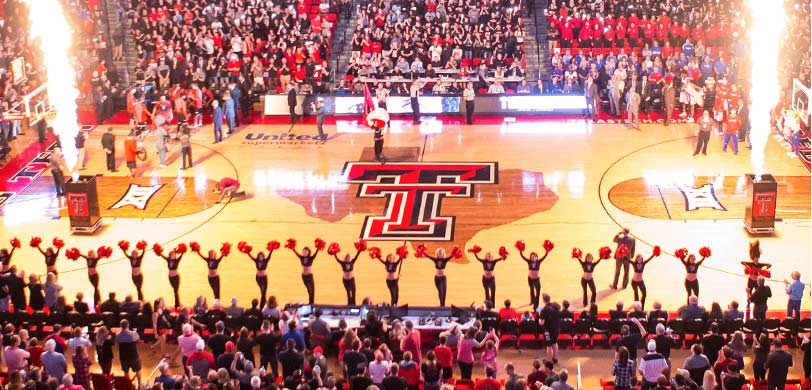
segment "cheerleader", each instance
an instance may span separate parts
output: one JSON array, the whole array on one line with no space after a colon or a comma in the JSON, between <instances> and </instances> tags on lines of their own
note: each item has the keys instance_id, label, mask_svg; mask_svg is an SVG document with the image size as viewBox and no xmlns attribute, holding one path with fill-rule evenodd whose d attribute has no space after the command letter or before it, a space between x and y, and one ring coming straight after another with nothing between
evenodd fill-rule
<instances>
[{"instance_id":1,"label":"cheerleader","mask_svg":"<svg viewBox=\"0 0 812 390\"><path fill-rule=\"evenodd\" d=\"M17 238L13 238L10 242L11 248L10 252L7 248L0 249L0 263L2 266L0 273L5 273L9 270L10 266L10 262L12 257L15 250L20 247L20 242Z\"/></svg>"},{"instance_id":2,"label":"cheerleader","mask_svg":"<svg viewBox=\"0 0 812 390\"><path fill-rule=\"evenodd\" d=\"M154 301L152 317L151 319L154 331L156 332L157 340L150 346L150 350L154 352L156 346L160 346L160 350L161 354L166 354L166 331L169 331L173 329L173 319L169 310L166 306L164 299L161 297Z\"/></svg>"},{"instance_id":3,"label":"cheerleader","mask_svg":"<svg viewBox=\"0 0 812 390\"><path fill-rule=\"evenodd\" d=\"M545 254L540 260L536 252L531 252L529 258L524 256L523 252L526 245L522 240L516 242L515 246L519 251L521 257L528 265L528 283L530 290L531 303L533 307L534 311L536 311L539 305L540 293L541 283L540 285L539 271L541 263L546 259L549 253L554 247L553 243L548 240L544 241Z\"/></svg>"},{"instance_id":4,"label":"cheerleader","mask_svg":"<svg viewBox=\"0 0 812 390\"><path fill-rule=\"evenodd\" d=\"M399 275L402 262L408 254L408 251L405 245L404 245L397 248L396 252L398 256L397 261L394 254L388 254L385 259L382 257L380 249L376 247L370 248L369 253L370 257L377 260L384 265L387 273L386 282L390 295L390 301L392 306L396 306L399 298Z\"/></svg>"},{"instance_id":5,"label":"cheerleader","mask_svg":"<svg viewBox=\"0 0 812 390\"><path fill-rule=\"evenodd\" d=\"M588 286L591 294L590 302L595 305L596 299L596 286L592 275L596 266L603 260L609 258L611 251L608 247L604 247L599 250L599 258L597 261L593 261L593 255L589 252L582 261L582 250L575 248L573 250L572 257L577 259L582 268L583 272L581 280L581 285L583 294L582 303L583 307L587 307L588 302L587 297L587 288Z\"/></svg>"},{"instance_id":6,"label":"cheerleader","mask_svg":"<svg viewBox=\"0 0 812 390\"><path fill-rule=\"evenodd\" d=\"M267 255L262 251L258 251L256 257L251 255L252 247L243 241L238 243L238 250L244 253L255 263L256 273L255 279L259 287L261 296L260 299L260 307L265 307L268 284L267 268L273 251L280 247L280 243L274 240L267 243L266 248L269 250Z\"/></svg>"},{"instance_id":7,"label":"cheerleader","mask_svg":"<svg viewBox=\"0 0 812 390\"><path fill-rule=\"evenodd\" d=\"M692 254L689 255L687 249L683 248L676 251L675 256L680 259L686 270L686 275L684 283L688 299L691 295L698 296L699 292L699 285L697 277L697 273L699 268L706 258L710 256L710 251L706 246L700 249L701 260L697 262L696 257Z\"/></svg>"},{"instance_id":8,"label":"cheerleader","mask_svg":"<svg viewBox=\"0 0 812 390\"><path fill-rule=\"evenodd\" d=\"M187 250L186 244L182 243L178 244L173 250L169 252L167 256L163 256L163 249L157 242L153 247L154 253L165 260L167 264L169 281L174 293L174 307L177 308L181 307L179 295L180 277L178 271L179 264Z\"/></svg>"},{"instance_id":9,"label":"cheerleader","mask_svg":"<svg viewBox=\"0 0 812 390\"><path fill-rule=\"evenodd\" d=\"M500 247L499 251L500 257L495 260L490 252L486 253L484 258L480 258L478 255L482 249L476 245L467 251L473 253L475 258L482 264L483 268L482 284L485 292L485 301L495 305L495 292L496 286L494 272L497 262L506 260L508 252L504 246Z\"/></svg>"},{"instance_id":10,"label":"cheerleader","mask_svg":"<svg viewBox=\"0 0 812 390\"><path fill-rule=\"evenodd\" d=\"M420 244L417 249L415 257L425 257L434 262L435 270L434 282L438 292L438 295L441 307L445 307L445 303L447 288L447 278L444 271L449 261L453 259L462 257L462 252L460 248L456 246L452 249L452 255L447 257L444 248L438 248L435 252L434 258L426 253L427 248L425 244Z\"/></svg>"},{"instance_id":11,"label":"cheerleader","mask_svg":"<svg viewBox=\"0 0 812 390\"><path fill-rule=\"evenodd\" d=\"M639 301L644 308L647 295L645 283L643 279L643 272L646 265L655 257L660 255L661 251L660 246L655 246L654 250L649 258L644 261L642 255L637 254L634 260L631 264L634 272L632 279L631 285L634 292L634 297L635 301ZM616 259L618 254L619 254L623 257L622 253L616 253ZM619 247L617 252L621 252L621 248ZM625 247L625 245L621 245L621 247Z\"/></svg>"},{"instance_id":12,"label":"cheerleader","mask_svg":"<svg viewBox=\"0 0 812 390\"><path fill-rule=\"evenodd\" d=\"M342 258L337 257L340 250L339 244L334 242L330 244L327 253L334 256L334 257L341 267L343 272L342 282L346 292L348 305L352 306L356 306L356 285L353 272L355 263L363 249L360 248L366 248L364 241L361 240L355 244L357 250L355 256L351 258L350 253L346 253Z\"/></svg>"},{"instance_id":13,"label":"cheerleader","mask_svg":"<svg viewBox=\"0 0 812 390\"><path fill-rule=\"evenodd\" d=\"M30 243L30 246L36 248L44 257L47 273L52 273L56 276L58 276L58 272L55 266L59 253L64 245L64 242L58 238L54 238L52 242L53 246L47 248L43 251L40 246L42 240L38 237L33 237Z\"/></svg>"},{"instance_id":14,"label":"cheerleader","mask_svg":"<svg viewBox=\"0 0 812 390\"><path fill-rule=\"evenodd\" d=\"M143 275L141 271L141 264L145 254L147 243L141 239L136 245L136 249L134 249L129 253L127 252L129 248L129 241L120 241L118 245L124 254L128 259L130 263L132 272L131 274L132 280L136 288L139 301L143 301L144 298L142 290L143 280Z\"/></svg>"},{"instance_id":15,"label":"cheerleader","mask_svg":"<svg viewBox=\"0 0 812 390\"><path fill-rule=\"evenodd\" d=\"M285 247L293 251L295 255L299 258L302 269L301 277L308 294L308 301L310 305L314 304L315 292L314 277L312 271L312 266L314 261L320 250L324 248L325 243L323 240L316 238L315 243L316 251L312 254L309 247L304 247L301 253L297 252L295 248L296 244L296 240L291 238L287 240Z\"/></svg>"},{"instance_id":16,"label":"cheerleader","mask_svg":"<svg viewBox=\"0 0 812 390\"><path fill-rule=\"evenodd\" d=\"M771 264L759 262L761 253L760 247L760 243L757 239L755 242L750 243L749 254L751 261L747 262L744 261L740 263L745 267L744 271L748 278L746 287L748 294L754 288L758 287L757 280L759 275L760 276L770 277L769 269L771 268Z\"/></svg>"},{"instance_id":17,"label":"cheerleader","mask_svg":"<svg viewBox=\"0 0 812 390\"><path fill-rule=\"evenodd\" d=\"M68 257L74 260L78 260L78 258L82 258L86 261L88 276L90 282L94 289L94 305L99 305L101 302L101 297L99 289L99 275L96 268L100 259L102 258L109 257L108 250L111 254L112 249L108 247L100 247L97 251L90 249L85 256L76 248L72 248Z\"/></svg>"},{"instance_id":18,"label":"cheerleader","mask_svg":"<svg viewBox=\"0 0 812 390\"><path fill-rule=\"evenodd\" d=\"M216 251L212 250L208 252L207 256L203 256L201 252L199 243L195 242L191 242L190 245L191 250L197 254L202 259L206 262L208 269L208 281L213 293L215 299L220 300L220 278L218 269L221 261L230 251L230 244L224 243L220 250L220 256L218 257Z\"/></svg>"}]
</instances>

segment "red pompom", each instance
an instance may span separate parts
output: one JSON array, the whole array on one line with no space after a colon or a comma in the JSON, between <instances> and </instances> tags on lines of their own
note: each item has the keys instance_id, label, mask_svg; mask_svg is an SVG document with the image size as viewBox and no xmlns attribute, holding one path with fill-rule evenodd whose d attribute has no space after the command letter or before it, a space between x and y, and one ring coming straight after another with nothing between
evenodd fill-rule
<instances>
[{"instance_id":1,"label":"red pompom","mask_svg":"<svg viewBox=\"0 0 812 390\"><path fill-rule=\"evenodd\" d=\"M152 248L155 254L159 256L161 256L163 252L163 249L161 245L157 243L155 243Z\"/></svg>"},{"instance_id":2,"label":"red pompom","mask_svg":"<svg viewBox=\"0 0 812 390\"><path fill-rule=\"evenodd\" d=\"M759 275L764 277L767 278L771 277L771 272L768 270L764 269L760 269L759 271Z\"/></svg>"},{"instance_id":3,"label":"red pompom","mask_svg":"<svg viewBox=\"0 0 812 390\"><path fill-rule=\"evenodd\" d=\"M76 248L71 248L65 251L65 257L73 261L76 261L79 257L80 253L78 249Z\"/></svg>"},{"instance_id":4,"label":"red pompom","mask_svg":"<svg viewBox=\"0 0 812 390\"><path fill-rule=\"evenodd\" d=\"M521 252L522 252L526 249L526 245L524 241L522 240L518 240L517 242L516 240L515 247Z\"/></svg>"},{"instance_id":5,"label":"red pompom","mask_svg":"<svg viewBox=\"0 0 812 390\"><path fill-rule=\"evenodd\" d=\"M709 247L705 246L705 247L700 248L699 253L701 256L706 258L711 256L711 251Z\"/></svg>"},{"instance_id":6,"label":"red pompom","mask_svg":"<svg viewBox=\"0 0 812 390\"><path fill-rule=\"evenodd\" d=\"M251 245L244 244L241 250L241 251L245 253L251 253L253 248Z\"/></svg>"},{"instance_id":7,"label":"red pompom","mask_svg":"<svg viewBox=\"0 0 812 390\"><path fill-rule=\"evenodd\" d=\"M746 268L745 266L744 273L747 275L751 275L752 273L751 267L747 266Z\"/></svg>"},{"instance_id":8,"label":"red pompom","mask_svg":"<svg viewBox=\"0 0 812 390\"><path fill-rule=\"evenodd\" d=\"M554 244L549 240L545 240L543 244L543 246L546 252L548 252L552 250L554 248Z\"/></svg>"},{"instance_id":9,"label":"red pompom","mask_svg":"<svg viewBox=\"0 0 812 390\"><path fill-rule=\"evenodd\" d=\"M60 249L65 245L63 240L59 238L54 238L52 242L55 248Z\"/></svg>"},{"instance_id":10,"label":"red pompom","mask_svg":"<svg viewBox=\"0 0 812 390\"><path fill-rule=\"evenodd\" d=\"M20 248L21 246L21 244L18 238L17 239L16 237L11 239L10 243L13 248Z\"/></svg>"},{"instance_id":11,"label":"red pompom","mask_svg":"<svg viewBox=\"0 0 812 390\"><path fill-rule=\"evenodd\" d=\"M33 237L30 242L30 246L33 247L37 247L41 244L42 240L40 237Z\"/></svg>"},{"instance_id":12,"label":"red pompom","mask_svg":"<svg viewBox=\"0 0 812 390\"><path fill-rule=\"evenodd\" d=\"M267 250L272 252L273 251L280 248L280 244L278 241L274 240L271 240L273 241L269 241L266 245L266 248Z\"/></svg>"},{"instance_id":13,"label":"red pompom","mask_svg":"<svg viewBox=\"0 0 812 390\"><path fill-rule=\"evenodd\" d=\"M599 258L602 259L607 259L611 257L612 250L608 246L604 246L599 249Z\"/></svg>"},{"instance_id":14,"label":"red pompom","mask_svg":"<svg viewBox=\"0 0 812 390\"><path fill-rule=\"evenodd\" d=\"M314 245L317 250L323 250L326 245L326 242L320 238L316 238L314 241Z\"/></svg>"},{"instance_id":15,"label":"red pompom","mask_svg":"<svg viewBox=\"0 0 812 390\"><path fill-rule=\"evenodd\" d=\"M198 242L192 241L189 245L192 251L195 252L200 252L200 246Z\"/></svg>"},{"instance_id":16,"label":"red pompom","mask_svg":"<svg viewBox=\"0 0 812 390\"><path fill-rule=\"evenodd\" d=\"M652 255L656 257L661 255L661 250L660 246L655 246L653 250L653 251Z\"/></svg>"},{"instance_id":17,"label":"red pompom","mask_svg":"<svg viewBox=\"0 0 812 390\"><path fill-rule=\"evenodd\" d=\"M221 247L220 250L221 256L228 256L230 253L231 248L231 244L227 242L224 242Z\"/></svg>"},{"instance_id":18,"label":"red pompom","mask_svg":"<svg viewBox=\"0 0 812 390\"><path fill-rule=\"evenodd\" d=\"M422 243L417 246L415 253L415 257L418 258L423 258L426 254L428 249L426 244Z\"/></svg>"},{"instance_id":19,"label":"red pompom","mask_svg":"<svg viewBox=\"0 0 812 390\"><path fill-rule=\"evenodd\" d=\"M687 257L688 253L687 249L685 248L681 248L675 251L675 257L679 258L679 259L683 260Z\"/></svg>"},{"instance_id":20,"label":"red pompom","mask_svg":"<svg viewBox=\"0 0 812 390\"><path fill-rule=\"evenodd\" d=\"M572 253L572 258L581 259L583 254L581 250L577 248L573 248Z\"/></svg>"},{"instance_id":21,"label":"red pompom","mask_svg":"<svg viewBox=\"0 0 812 390\"><path fill-rule=\"evenodd\" d=\"M408 247L405 245L401 245L403 246L399 246L396 250L396 254L400 257L405 259L408 255Z\"/></svg>"},{"instance_id":22,"label":"red pompom","mask_svg":"<svg viewBox=\"0 0 812 390\"><path fill-rule=\"evenodd\" d=\"M334 242L330 244L327 250L327 253L330 255L335 255L340 252L340 247L338 243Z\"/></svg>"},{"instance_id":23,"label":"red pompom","mask_svg":"<svg viewBox=\"0 0 812 390\"><path fill-rule=\"evenodd\" d=\"M463 257L464 255L463 251L462 250L459 246L455 245L454 245L451 251L451 256L456 259L459 259Z\"/></svg>"},{"instance_id":24,"label":"red pompom","mask_svg":"<svg viewBox=\"0 0 812 390\"><path fill-rule=\"evenodd\" d=\"M361 239L360 239L354 243L355 247L357 251L365 251L367 248L367 244L365 240Z\"/></svg>"},{"instance_id":25,"label":"red pompom","mask_svg":"<svg viewBox=\"0 0 812 390\"><path fill-rule=\"evenodd\" d=\"M376 247L370 247L368 251L371 258L374 259L380 259L381 257L381 252L380 248Z\"/></svg>"},{"instance_id":26,"label":"red pompom","mask_svg":"<svg viewBox=\"0 0 812 390\"><path fill-rule=\"evenodd\" d=\"M474 245L472 248L468 249L468 252L472 253L477 254L481 252L482 248L477 245Z\"/></svg>"},{"instance_id":27,"label":"red pompom","mask_svg":"<svg viewBox=\"0 0 812 390\"><path fill-rule=\"evenodd\" d=\"M140 250L145 250L147 246L147 242L143 240L141 240L136 244L136 248Z\"/></svg>"},{"instance_id":28,"label":"red pompom","mask_svg":"<svg viewBox=\"0 0 812 390\"><path fill-rule=\"evenodd\" d=\"M293 250L295 249L296 245L296 240L292 238L291 238L286 241L285 248L287 248Z\"/></svg>"},{"instance_id":29,"label":"red pompom","mask_svg":"<svg viewBox=\"0 0 812 390\"><path fill-rule=\"evenodd\" d=\"M621 244L621 245L617 247L614 257L617 259L625 258L628 255L629 251L628 247L624 244Z\"/></svg>"},{"instance_id":30,"label":"red pompom","mask_svg":"<svg viewBox=\"0 0 812 390\"><path fill-rule=\"evenodd\" d=\"M101 258L109 258L112 254L112 248L108 246L100 246L97 251L97 255Z\"/></svg>"},{"instance_id":31,"label":"red pompom","mask_svg":"<svg viewBox=\"0 0 812 390\"><path fill-rule=\"evenodd\" d=\"M184 243L179 243L174 250L177 253L182 254L186 253L188 249L186 244Z\"/></svg>"},{"instance_id":32,"label":"red pompom","mask_svg":"<svg viewBox=\"0 0 812 390\"><path fill-rule=\"evenodd\" d=\"M499 249L499 254L500 256L503 260L507 258L508 254L508 252L505 246L501 246Z\"/></svg>"},{"instance_id":33,"label":"red pompom","mask_svg":"<svg viewBox=\"0 0 812 390\"><path fill-rule=\"evenodd\" d=\"M125 240L122 240L118 242L119 249L120 247L122 251L127 252L129 248L130 243L129 242Z\"/></svg>"}]
</instances>

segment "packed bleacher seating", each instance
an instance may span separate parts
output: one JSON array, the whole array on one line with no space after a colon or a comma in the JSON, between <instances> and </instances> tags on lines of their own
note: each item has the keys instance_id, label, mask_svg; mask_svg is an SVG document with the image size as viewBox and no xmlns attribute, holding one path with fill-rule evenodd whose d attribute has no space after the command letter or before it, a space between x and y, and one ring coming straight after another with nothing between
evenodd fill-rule
<instances>
[{"instance_id":1,"label":"packed bleacher seating","mask_svg":"<svg viewBox=\"0 0 812 390\"><path fill-rule=\"evenodd\" d=\"M147 86L143 92L149 106L176 85L189 93L193 83L211 91L210 95L219 99L228 91L234 91L234 83L240 90L240 107L246 108L257 94L269 92L287 92L288 85L306 85L313 89L329 78L329 49L336 22L338 8L320 0L287 1L275 3L253 0L240 0L223 4L180 1L170 4L154 2L132 2L131 14L133 19L132 27L138 58L134 72L136 83ZM194 104L190 98L189 107Z\"/></svg>"},{"instance_id":2,"label":"packed bleacher seating","mask_svg":"<svg viewBox=\"0 0 812 390\"><path fill-rule=\"evenodd\" d=\"M352 84L355 79L389 81L393 84L401 84L417 78L428 79L423 88L425 93L442 93L463 77L477 76L481 84L479 88L487 89L486 79L491 82L493 78L510 81L513 88L524 77L526 64L524 46L525 27L523 4L514 0L501 2L485 1L412 1L398 2L364 1L358 11L358 23L351 39L352 54L345 81ZM434 83L441 78L446 78L445 82Z\"/></svg>"}]
</instances>

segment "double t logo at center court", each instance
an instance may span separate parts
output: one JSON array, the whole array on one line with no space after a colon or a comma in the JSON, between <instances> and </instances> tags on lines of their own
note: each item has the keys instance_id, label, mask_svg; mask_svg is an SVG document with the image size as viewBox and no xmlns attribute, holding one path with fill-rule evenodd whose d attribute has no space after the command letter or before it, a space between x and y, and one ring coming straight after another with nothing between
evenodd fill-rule
<instances>
[{"instance_id":1,"label":"double t logo at center court","mask_svg":"<svg viewBox=\"0 0 812 390\"><path fill-rule=\"evenodd\" d=\"M356 197L385 197L387 201L383 216L366 216L362 231L361 237L369 240L391 240L452 241L453 237L455 216L441 216L441 204L444 197L459 198L472 198L474 193L474 184L498 184L498 166L497 162L475 163L428 163L408 162L383 164L367 162L346 162L341 173L347 183L360 185Z\"/></svg>"}]
</instances>

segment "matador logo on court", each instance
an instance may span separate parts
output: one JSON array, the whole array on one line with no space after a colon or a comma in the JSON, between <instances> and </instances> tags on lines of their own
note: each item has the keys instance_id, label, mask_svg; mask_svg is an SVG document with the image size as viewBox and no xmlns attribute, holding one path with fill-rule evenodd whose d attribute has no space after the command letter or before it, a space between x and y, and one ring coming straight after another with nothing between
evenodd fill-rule
<instances>
[{"instance_id":1,"label":"matador logo on court","mask_svg":"<svg viewBox=\"0 0 812 390\"><path fill-rule=\"evenodd\" d=\"M378 198L386 198L386 205L381 216L367 216L362 229L362 238L373 240L393 240L450 241L454 239L455 216L442 216L441 207L444 198L472 198L475 184L498 184L498 166L497 162L475 163L432 163L400 162L383 164L367 162L346 162L341 175L347 183L360 184L356 197L361 198L373 197Z\"/></svg>"}]
</instances>

